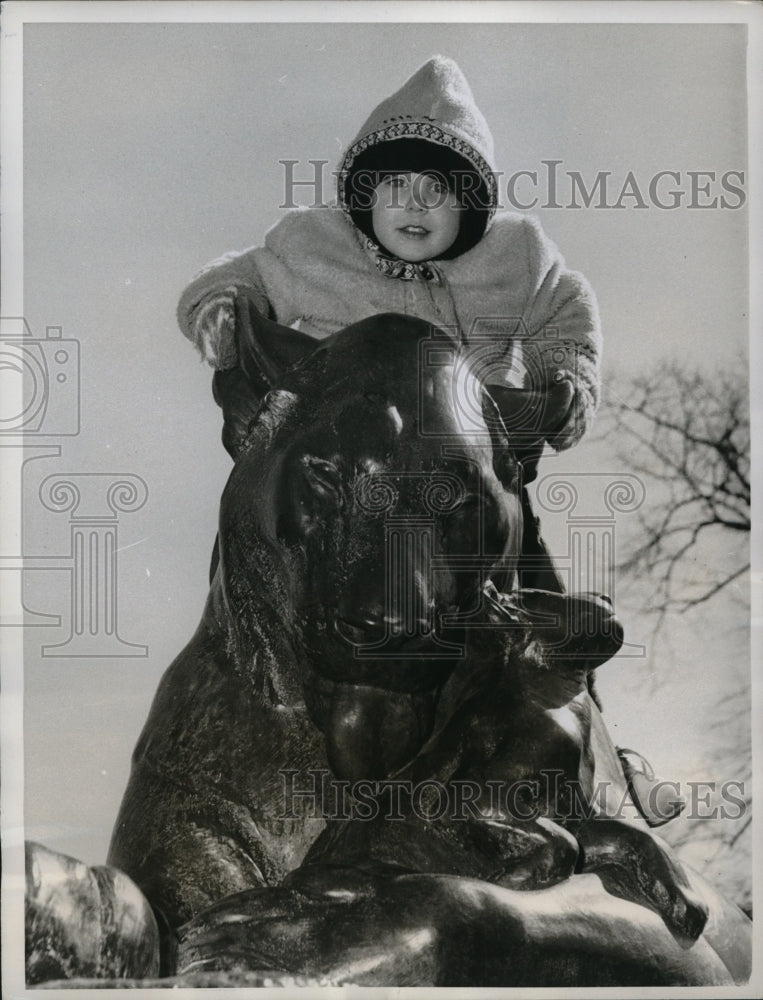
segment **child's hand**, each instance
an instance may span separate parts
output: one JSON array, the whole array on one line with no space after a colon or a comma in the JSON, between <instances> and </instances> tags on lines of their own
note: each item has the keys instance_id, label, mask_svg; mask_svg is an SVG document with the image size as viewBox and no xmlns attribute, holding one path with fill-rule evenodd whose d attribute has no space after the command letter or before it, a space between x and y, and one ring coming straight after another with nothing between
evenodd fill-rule
<instances>
[{"instance_id":1,"label":"child's hand","mask_svg":"<svg viewBox=\"0 0 763 1000\"><path fill-rule=\"evenodd\" d=\"M192 331L194 342L209 365L218 370L225 370L235 367L238 361L235 337L235 306L236 288L230 288L221 293L216 293L203 300L194 313L192 324Z\"/></svg>"},{"instance_id":2,"label":"child's hand","mask_svg":"<svg viewBox=\"0 0 763 1000\"><path fill-rule=\"evenodd\" d=\"M545 437L551 438L561 430L567 420L574 395L574 387L570 373L565 371L558 371L555 376L553 382L549 383L545 391L545 403L543 413L543 429Z\"/></svg>"},{"instance_id":3,"label":"child's hand","mask_svg":"<svg viewBox=\"0 0 763 1000\"><path fill-rule=\"evenodd\" d=\"M574 395L574 387L570 373L560 370L553 380L541 388L516 389L503 386L488 385L487 389L497 405L508 431L526 446L552 438L561 430L568 416Z\"/></svg>"}]
</instances>

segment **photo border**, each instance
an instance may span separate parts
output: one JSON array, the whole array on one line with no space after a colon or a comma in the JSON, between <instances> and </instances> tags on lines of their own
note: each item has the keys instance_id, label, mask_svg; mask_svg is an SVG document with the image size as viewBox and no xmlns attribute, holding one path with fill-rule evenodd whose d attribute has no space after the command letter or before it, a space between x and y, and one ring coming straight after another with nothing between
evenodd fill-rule
<instances>
[{"instance_id":1,"label":"photo border","mask_svg":"<svg viewBox=\"0 0 763 1000\"><path fill-rule=\"evenodd\" d=\"M761 509L761 429L763 425L763 284L753 276L763 274L763 160L760 124L763 120L763 7L754 3L709 2L539 2L399 3L327 2L322 4L282 2L175 3L171 2L30 2L10 0L2 8L2 120L2 306L4 316L23 316L23 126L21 100L23 74L23 28L27 23L158 23L251 21L394 22L627 23L746 23L749 33L748 89L750 280L750 328L751 424L753 431L753 512ZM19 920L23 899L23 649L21 629L3 629L0 638L3 664L0 721L2 760L2 942L4 995L14 999L32 995L23 982L23 937ZM752 720L763 718L761 614L763 610L763 539L760 516L754 517L752 537ZM761 934L756 932L754 975L749 985L732 989L703 988L595 990L596 995L633 998L654 993L660 996L749 996L762 989ZM4 480L0 511L4 541L20 537L20 488ZM763 727L753 725L753 793L760 796L763 753ZM512 996L591 996L591 989L512 989ZM461 998L506 996L506 989L460 989L438 989L438 994ZM763 872L758 864L754 871L754 909L763 914ZM15 598L3 573L0 598L4 604ZM432 990L395 989L395 996L427 996ZM326 988L315 992L320 997L347 995L344 990ZM754 817L754 842L760 851L761 821ZM285 996L282 990L261 990L260 995ZM113 992L98 989L91 994L101 1000ZM45 995L56 996L69 990L52 990ZM352 996L373 992L353 989ZM181 998L193 991L175 990Z\"/></svg>"}]
</instances>

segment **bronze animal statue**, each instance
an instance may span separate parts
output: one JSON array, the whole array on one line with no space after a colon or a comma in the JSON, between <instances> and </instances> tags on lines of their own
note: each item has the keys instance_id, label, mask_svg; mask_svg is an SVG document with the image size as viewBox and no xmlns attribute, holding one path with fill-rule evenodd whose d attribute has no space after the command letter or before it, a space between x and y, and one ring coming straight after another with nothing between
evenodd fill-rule
<instances>
[{"instance_id":1,"label":"bronze animal statue","mask_svg":"<svg viewBox=\"0 0 763 1000\"><path fill-rule=\"evenodd\" d=\"M454 786L463 776L483 788L491 779L531 778L548 763L581 780L584 798L603 780L622 798L626 787L611 741L585 690L584 674L613 653L619 637L606 602L511 591L521 531L520 470L498 413L466 370L455 391L451 366L420 367L420 344L433 334L426 325L405 316L377 316L316 344L250 316L238 318L255 326L247 385L261 381L264 402L242 392L237 373L215 384L226 418L226 443L237 460L222 499L215 571L201 625L162 680L134 757L108 860L141 888L165 930L163 971L178 985L659 985L732 983L749 976L749 921L681 865L645 829L608 817L581 824L546 814L523 826L516 816L483 811L461 826L404 820L397 828L337 822L321 797L298 796L285 808L285 779L321 774L353 788L407 776ZM595 618L591 638L569 624L581 608ZM554 651L563 657L532 664L533 643ZM623 874L622 853L638 863L638 887ZM463 417L462 395L482 401Z\"/></svg>"},{"instance_id":2,"label":"bronze animal statue","mask_svg":"<svg viewBox=\"0 0 763 1000\"><path fill-rule=\"evenodd\" d=\"M283 820L283 771L329 769L341 779L381 778L413 758L431 732L439 691L460 657L459 628L446 619L478 611L482 581L493 573L509 573L521 526L516 499L517 467L498 419L465 434L460 424L447 367L419 371L419 343L430 333L426 323L385 315L336 333L282 378L257 412L221 500L220 561L199 630L164 677L134 755L132 773L113 836L108 862L131 875L172 928L226 895L254 885L274 885L299 864L324 825L307 804L298 816Z\"/></svg>"}]
</instances>

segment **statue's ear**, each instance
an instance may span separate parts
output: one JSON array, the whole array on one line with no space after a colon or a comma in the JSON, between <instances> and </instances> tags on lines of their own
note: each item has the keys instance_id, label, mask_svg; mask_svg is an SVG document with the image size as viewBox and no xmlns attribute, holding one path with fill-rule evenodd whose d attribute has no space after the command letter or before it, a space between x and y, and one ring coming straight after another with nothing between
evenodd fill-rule
<instances>
[{"instance_id":1,"label":"statue's ear","mask_svg":"<svg viewBox=\"0 0 763 1000\"><path fill-rule=\"evenodd\" d=\"M268 319L258 312L244 294L236 296L236 324L235 331L238 361L234 368L216 372L213 381L213 395L224 414L223 442L229 453L235 459L247 438L252 420L257 413L264 396L278 384L283 374L313 352L320 342L306 334Z\"/></svg>"},{"instance_id":2,"label":"statue's ear","mask_svg":"<svg viewBox=\"0 0 763 1000\"><path fill-rule=\"evenodd\" d=\"M275 388L283 374L313 352L321 341L302 332L275 322L262 315L244 295L236 297L236 340L239 366L253 383L264 379L268 388Z\"/></svg>"},{"instance_id":3,"label":"statue's ear","mask_svg":"<svg viewBox=\"0 0 763 1000\"><path fill-rule=\"evenodd\" d=\"M497 404L486 388L482 388L482 411L484 419L490 434L493 459L493 468L497 477L506 490L513 493L518 492L521 486L519 477L521 469L512 445L510 437Z\"/></svg>"}]
</instances>

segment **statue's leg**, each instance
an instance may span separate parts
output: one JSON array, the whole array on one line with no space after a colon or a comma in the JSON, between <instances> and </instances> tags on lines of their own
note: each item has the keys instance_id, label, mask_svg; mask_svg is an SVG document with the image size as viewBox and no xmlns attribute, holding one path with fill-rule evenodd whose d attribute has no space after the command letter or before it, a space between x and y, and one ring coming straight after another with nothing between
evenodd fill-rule
<instances>
[{"instance_id":1,"label":"statue's leg","mask_svg":"<svg viewBox=\"0 0 763 1000\"><path fill-rule=\"evenodd\" d=\"M713 911L707 934L690 949L683 949L649 910L626 901L614 908L596 876L572 878L541 892L516 892L477 880L434 875L401 875L393 868L366 866L361 870L336 865L296 869L279 887L246 891L226 897L178 930L177 975L169 979L101 978L155 975L148 967L77 966L34 968L49 987L48 976L102 976L56 983L56 987L221 988L264 986L377 986L588 987L729 986L746 982L750 977L751 925L742 912L719 899L705 886ZM76 926L81 916L79 899L66 912Z\"/></svg>"},{"instance_id":2,"label":"statue's leg","mask_svg":"<svg viewBox=\"0 0 763 1000\"><path fill-rule=\"evenodd\" d=\"M529 821L512 818L508 820L490 818L470 821L468 825L468 838L485 858L488 869L483 877L496 884L517 890L542 888L556 884L573 874L579 858L579 849L575 837L554 821L541 817Z\"/></svg>"},{"instance_id":3,"label":"statue's leg","mask_svg":"<svg viewBox=\"0 0 763 1000\"><path fill-rule=\"evenodd\" d=\"M220 969L237 976L249 969L311 977L310 985L539 987L598 986L734 985L749 976L750 922L740 913L733 919L734 937L746 943L748 961L731 962L733 975L723 959L734 951L728 943L718 953L705 939L685 950L649 911L626 901L616 908L596 877L574 877L540 892L517 892L482 881L437 875L408 874L374 865L354 870L340 864L296 869L278 888L242 893L219 902L179 930L177 985L194 985L187 977L209 975ZM209 979L195 985L231 985Z\"/></svg>"},{"instance_id":4,"label":"statue's leg","mask_svg":"<svg viewBox=\"0 0 763 1000\"><path fill-rule=\"evenodd\" d=\"M620 819L597 817L582 826L577 834L582 853L582 871L596 872L607 890L616 896L645 905L656 912L679 940L695 941L701 934L708 918L708 906L691 885L687 871L669 849L648 831Z\"/></svg>"},{"instance_id":5,"label":"statue's leg","mask_svg":"<svg viewBox=\"0 0 763 1000\"><path fill-rule=\"evenodd\" d=\"M243 810L232 811L221 796L207 795L205 799L192 789L185 790L170 782L164 782L149 769L138 764L134 768L116 823L108 855L108 864L127 873L145 895L160 918L173 929L197 912L226 895L267 882L271 872L264 871L265 859L257 851L257 825Z\"/></svg>"}]
</instances>

